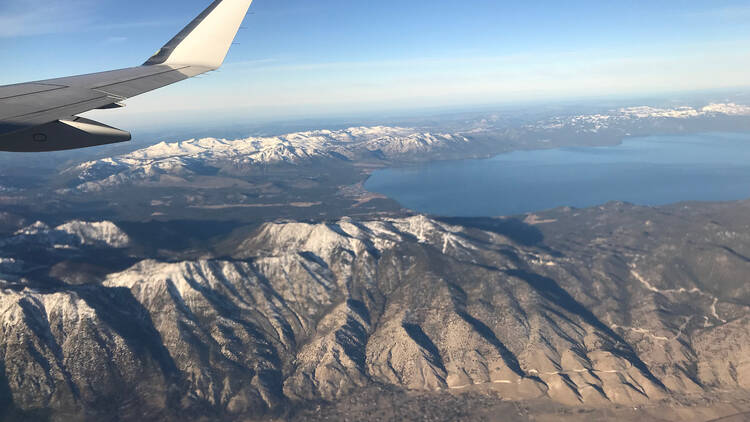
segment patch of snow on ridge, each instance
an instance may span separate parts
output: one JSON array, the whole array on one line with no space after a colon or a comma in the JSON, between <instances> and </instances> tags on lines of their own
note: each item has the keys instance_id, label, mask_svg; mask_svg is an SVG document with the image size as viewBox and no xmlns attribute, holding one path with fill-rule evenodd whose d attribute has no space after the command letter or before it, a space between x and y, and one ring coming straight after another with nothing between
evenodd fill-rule
<instances>
[{"instance_id":1,"label":"patch of snow on ridge","mask_svg":"<svg viewBox=\"0 0 750 422\"><path fill-rule=\"evenodd\" d=\"M680 118L682 119L701 116L702 113L691 107L679 107L672 109L666 109L643 106L638 107L631 107L620 109L620 112L624 115L629 117L644 118Z\"/></svg>"},{"instance_id":2,"label":"patch of snow on ridge","mask_svg":"<svg viewBox=\"0 0 750 422\"><path fill-rule=\"evenodd\" d=\"M699 109L687 106L678 107L670 109L657 108L645 106L623 108L618 111L625 116L640 118L678 118L683 119L708 115L711 114L721 114L739 116L750 116L750 106L740 105L733 103L712 103Z\"/></svg>"},{"instance_id":3,"label":"patch of snow on ridge","mask_svg":"<svg viewBox=\"0 0 750 422\"><path fill-rule=\"evenodd\" d=\"M533 129L556 130L567 128L574 128L580 131L595 133L600 130L610 127L614 124L643 119L689 119L693 118L719 115L736 116L750 116L750 106L733 103L712 103L704 107L700 108L685 106L670 108L662 108L647 106L626 107L615 110L611 110L606 114L593 114L562 117L556 117L528 126Z\"/></svg>"},{"instance_id":4,"label":"patch of snow on ridge","mask_svg":"<svg viewBox=\"0 0 750 422\"><path fill-rule=\"evenodd\" d=\"M117 226L113 223L108 221L96 222L91 222L73 221L57 227L55 230L64 232L77 237L80 241L82 245L103 244L115 248L122 248L127 247L130 243L129 237Z\"/></svg>"},{"instance_id":5,"label":"patch of snow on ridge","mask_svg":"<svg viewBox=\"0 0 750 422\"><path fill-rule=\"evenodd\" d=\"M734 103L728 103L724 104L720 103L714 103L702 108L702 113L708 113L723 114L735 116L750 116L750 106L743 105L739 105Z\"/></svg>"},{"instance_id":6,"label":"patch of snow on ridge","mask_svg":"<svg viewBox=\"0 0 750 422\"><path fill-rule=\"evenodd\" d=\"M439 248L444 254L465 257L468 252L477 250L477 246L466 236L462 227L442 223L422 215L412 217L364 221L358 221L345 217L335 222L321 223L283 222L265 223L255 235L244 242L239 249L253 251L261 256L281 256L291 253L310 252L328 262L339 252L347 251L354 256L360 256L366 253L379 253L392 248L409 238L415 239L421 243Z\"/></svg>"},{"instance_id":7,"label":"patch of snow on ridge","mask_svg":"<svg viewBox=\"0 0 750 422\"><path fill-rule=\"evenodd\" d=\"M38 220L37 222L18 230L13 234L16 236L34 236L43 233L49 232L50 228L48 225Z\"/></svg>"},{"instance_id":8,"label":"patch of snow on ridge","mask_svg":"<svg viewBox=\"0 0 750 422\"><path fill-rule=\"evenodd\" d=\"M54 228L38 220L36 223L16 231L13 236L0 240L0 247L25 243L45 244L57 248L73 248L81 246L104 246L114 248L124 248L130 244L130 239L120 228L110 221L94 222L72 221Z\"/></svg>"}]
</instances>

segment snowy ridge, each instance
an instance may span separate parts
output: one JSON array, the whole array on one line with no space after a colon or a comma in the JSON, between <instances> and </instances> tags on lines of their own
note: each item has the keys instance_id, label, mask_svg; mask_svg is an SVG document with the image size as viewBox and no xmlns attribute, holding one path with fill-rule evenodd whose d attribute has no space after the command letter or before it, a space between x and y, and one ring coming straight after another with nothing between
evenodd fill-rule
<instances>
[{"instance_id":1,"label":"snowy ridge","mask_svg":"<svg viewBox=\"0 0 750 422\"><path fill-rule=\"evenodd\" d=\"M413 239L420 243L431 245L448 255L466 255L467 251L478 250L465 236L465 228L439 222L422 215L405 218L376 220L368 221L356 221L347 217L335 222L323 224L314 224L294 222L276 223L268 223L261 227L257 235L247 241L240 249L257 250L264 256L277 256L287 254L291 251L310 252L329 262L338 253L345 251L355 256L359 256L368 253L379 253L392 248L408 239Z\"/></svg>"},{"instance_id":2,"label":"snowy ridge","mask_svg":"<svg viewBox=\"0 0 750 422\"><path fill-rule=\"evenodd\" d=\"M629 107L611 111L605 114L578 115L565 117L556 117L530 126L530 128L548 130L570 128L585 132L595 133L603 129L609 128L615 124L643 119L686 119L724 115L729 116L750 116L750 106L733 103L712 103L701 108L686 106L671 108L661 108L646 106Z\"/></svg>"},{"instance_id":3,"label":"snowy ridge","mask_svg":"<svg viewBox=\"0 0 750 422\"><path fill-rule=\"evenodd\" d=\"M346 399L367 390L383 395L383 385L403 395L418 391L420 400L435 391L464 390L508 401L548 400L568 406L650 406L671 398L731 389L745 397L750 386L748 308L701 294L679 276L669 290L658 288L668 283L629 264L638 260L627 241L622 249L592 255L587 248L603 249L600 244L584 242L563 256L551 248L518 244L502 230L485 231L477 227L454 225L424 216L402 218L342 219L315 224L290 221L265 224L253 233L228 243L227 255L172 261L143 257L104 274L95 271L95 281L49 285L44 264L14 280L0 281L1 340L8 388L20 409L69 409L80 403L101 413L100 405L112 413L98 419L113 420L137 406L144 420L189 420L199 410L206 420L251 421L303 405ZM12 235L30 241L55 233L85 242L94 237L117 245L119 232L113 224L72 222L53 228L38 222ZM17 259L0 259L0 272L19 264ZM62 270L86 273L92 270L64 263ZM39 254L30 244L29 267ZM626 291L628 306L613 291ZM25 247L12 245L6 251L22 251ZM745 270L747 262L737 260L737 268ZM169 404L172 397L187 404ZM67 260L68 250L58 256Z\"/></svg>"},{"instance_id":4,"label":"snowy ridge","mask_svg":"<svg viewBox=\"0 0 750 422\"><path fill-rule=\"evenodd\" d=\"M459 135L425 133L408 128L376 126L351 128L337 131L323 130L293 133L275 137L223 140L211 138L197 139L171 143L164 142L124 155L87 162L67 170L66 174L75 174L79 183L76 189L80 191L98 191L105 187L143 180L158 179L160 175L183 176L194 174L201 167L205 166L249 168L255 166L280 165L298 165L316 159L353 159L376 152L389 159L398 159L410 154L426 152L468 143L468 139Z\"/></svg>"},{"instance_id":5,"label":"snowy ridge","mask_svg":"<svg viewBox=\"0 0 750 422\"><path fill-rule=\"evenodd\" d=\"M42 222L38 221L33 224L16 231L13 236L0 240L0 247L17 244L32 243L47 245L59 249L68 249L86 246L121 248L127 247L130 243L129 237L118 227L113 223L108 221L94 222L72 221L53 228Z\"/></svg>"},{"instance_id":6,"label":"snowy ridge","mask_svg":"<svg viewBox=\"0 0 750 422\"><path fill-rule=\"evenodd\" d=\"M117 248L123 248L129 246L130 240L126 234L118 227L113 223L108 221L98 222L90 222L74 221L62 225L55 228L55 230L64 232L74 236L79 239L82 245L95 244L104 244L110 247Z\"/></svg>"}]
</instances>

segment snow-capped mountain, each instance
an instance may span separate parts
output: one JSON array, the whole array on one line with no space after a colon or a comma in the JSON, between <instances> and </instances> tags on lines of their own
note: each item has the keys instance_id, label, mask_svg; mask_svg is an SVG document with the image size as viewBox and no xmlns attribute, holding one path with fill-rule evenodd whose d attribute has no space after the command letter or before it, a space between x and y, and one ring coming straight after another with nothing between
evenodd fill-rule
<instances>
[{"instance_id":1,"label":"snow-capped mountain","mask_svg":"<svg viewBox=\"0 0 750 422\"><path fill-rule=\"evenodd\" d=\"M615 110L605 113L556 117L527 126L530 129L554 130L565 129L574 129L578 131L595 133L601 130L642 120L661 119L675 119L684 120L701 117L732 116L750 116L750 106L731 103L712 103L701 108L686 106L671 108L661 108L646 106L628 107Z\"/></svg>"},{"instance_id":2,"label":"snow-capped mountain","mask_svg":"<svg viewBox=\"0 0 750 422\"><path fill-rule=\"evenodd\" d=\"M48 246L59 249L69 249L84 246L124 248L130 244L129 236L113 223L108 221L96 222L72 221L53 228L39 220L33 224L18 230L11 236L0 240L0 247L23 244L34 244Z\"/></svg>"},{"instance_id":3,"label":"snow-capped mountain","mask_svg":"<svg viewBox=\"0 0 750 422\"><path fill-rule=\"evenodd\" d=\"M273 222L236 241L228 257L164 261L147 257L114 269L87 284L36 285L33 274L21 282L0 282L0 343L6 391L13 393L10 402L21 414L39 408L52 409L63 420L71 415L97 415L97 420L267 420L270 416L327 402L343 403L367 393L383 395L383 389L418 398L467 392L489 400L543 403L575 407L652 406L672 398L694 397L704 404L716 392L733 390L746 397L750 381L747 287L734 282L749 265L738 254L750 245L748 236L723 236L747 226L745 221L717 232L709 214L683 212L686 220L671 228L664 211L616 204L589 210L569 210L527 219L531 224L558 225L542 243L528 242L507 219L463 220L482 229L422 216L358 220L349 218L323 223ZM75 222L52 229L40 223L18 231L28 242L53 230L108 241L98 245L106 252L119 242L112 226ZM663 236L657 242L643 231L644 219ZM13 270L17 260L0 259L0 272ZM710 260L683 258L711 249ZM697 277L712 278L712 285L703 285ZM569 246L564 254L556 252L561 243ZM362 420L362 414L355 414L346 420ZM714 263L722 262L722 271L714 271ZM599 221L595 228L584 221Z\"/></svg>"},{"instance_id":4,"label":"snow-capped mountain","mask_svg":"<svg viewBox=\"0 0 750 422\"><path fill-rule=\"evenodd\" d=\"M118 226L109 221L95 222L74 221L58 226L53 230L67 233L73 236L80 241L81 245L105 245L114 248L125 248L130 244L130 240L127 234L122 231Z\"/></svg>"},{"instance_id":5,"label":"snow-capped mountain","mask_svg":"<svg viewBox=\"0 0 750 422\"><path fill-rule=\"evenodd\" d=\"M375 154L384 159L397 160L418 154L459 147L469 142L467 138L459 135L426 133L410 128L376 126L372 127L358 127L335 131L323 130L293 133L275 137L222 140L209 138L170 143L165 142L124 155L86 162L63 172L76 176L78 191L96 191L106 187L146 180L157 180L164 175L183 177L195 174L207 166L220 168L249 169L265 166L284 165L301 165L317 159L351 160Z\"/></svg>"}]
</instances>

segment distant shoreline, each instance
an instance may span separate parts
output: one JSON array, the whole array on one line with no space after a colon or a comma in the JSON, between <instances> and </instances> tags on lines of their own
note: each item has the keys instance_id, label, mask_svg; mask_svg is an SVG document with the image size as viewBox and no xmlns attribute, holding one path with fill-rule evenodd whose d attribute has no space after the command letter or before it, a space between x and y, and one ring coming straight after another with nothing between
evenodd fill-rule
<instances>
[{"instance_id":1,"label":"distant shoreline","mask_svg":"<svg viewBox=\"0 0 750 422\"><path fill-rule=\"evenodd\" d=\"M722 149L711 151L714 142L725 142L727 147L750 138L750 132L710 132L689 134L626 136L617 145L567 146L545 149L518 150L500 153L486 158L468 158L404 164L377 170L368 175L363 185L367 191L385 196L397 202L407 209L420 213L453 217L506 216L527 214L565 206L584 208L614 201L620 201L643 205L663 205L687 201L718 202L747 199L750 195L750 189L746 189L738 182L744 175L750 187L750 156L733 161L731 157L722 157ZM499 180L513 179L522 186L534 191L534 195L565 198L554 188L546 190L545 184L563 183L553 175L548 175L550 180L539 185L528 184L521 178L497 169L493 161L512 154L524 154L519 159L508 159L508 164L516 166L512 169L521 173L534 170L526 169L523 163L528 162L531 169L537 161L536 157L561 155L569 160L585 158L592 151L599 150L606 161L619 169L623 164L616 161L617 149L632 143L647 143L666 138L697 138L706 140L695 153L709 158L716 154L710 161L719 170L730 167L736 170L726 179L698 173L704 169L694 169L696 181L683 181L669 171L684 164L677 162L681 154L688 155L684 148L671 159L667 152L659 149L665 156L660 163L647 156L631 158L633 167L649 168L628 170L619 179L611 181L613 187L623 183L639 183L621 191L593 183L584 175L580 175L580 183L590 187L590 191L578 193L576 185L564 185L559 189L571 191L570 202L558 201L547 206L523 208L519 206L508 212L476 212L483 206L478 203L491 203L494 197L504 192L514 192L511 197L502 198L512 203L529 199L534 203L545 203L538 198L527 198L527 193L519 191L512 186L496 191L489 185L487 191L476 191L475 186L486 180ZM593 165L594 179L607 177L608 171L599 167L604 165L593 160L581 165ZM697 189L706 189L682 197L672 191L681 188L682 183L691 184ZM566 167L567 162L551 162L543 161L544 165L554 166L567 173L575 170L573 165ZM639 172L652 171L655 180L650 183L646 174L631 176ZM472 186L462 187L454 186L451 177ZM693 162L685 162L683 170L689 174ZM742 156L744 147L736 144L737 156ZM715 182L715 186L704 186L706 179ZM670 178L674 178L674 186L663 183ZM581 205L575 195L587 198ZM505 209L501 203L493 203L496 209ZM591 191L601 191L601 196L592 196ZM466 212L455 211L464 206L468 207ZM715 162L722 159L728 160L726 164ZM433 177L441 180L433 183ZM685 160L693 160L686 155ZM446 178L443 173L451 173ZM663 144L668 149L671 145Z\"/></svg>"}]
</instances>

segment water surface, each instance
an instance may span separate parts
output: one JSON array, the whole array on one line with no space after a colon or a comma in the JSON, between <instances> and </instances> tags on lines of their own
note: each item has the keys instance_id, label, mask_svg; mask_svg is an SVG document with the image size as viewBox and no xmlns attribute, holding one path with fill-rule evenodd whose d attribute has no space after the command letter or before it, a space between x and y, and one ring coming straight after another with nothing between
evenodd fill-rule
<instances>
[{"instance_id":1,"label":"water surface","mask_svg":"<svg viewBox=\"0 0 750 422\"><path fill-rule=\"evenodd\" d=\"M660 205L683 201L720 201L750 198L750 133L711 133L695 135L642 137L629 139L614 147L579 147L507 153L490 159L435 162L409 168L394 168L375 172L365 185L368 190L389 196L408 208L421 212L449 216L489 216L521 214L563 206L588 207L615 200L644 205Z\"/></svg>"}]
</instances>

